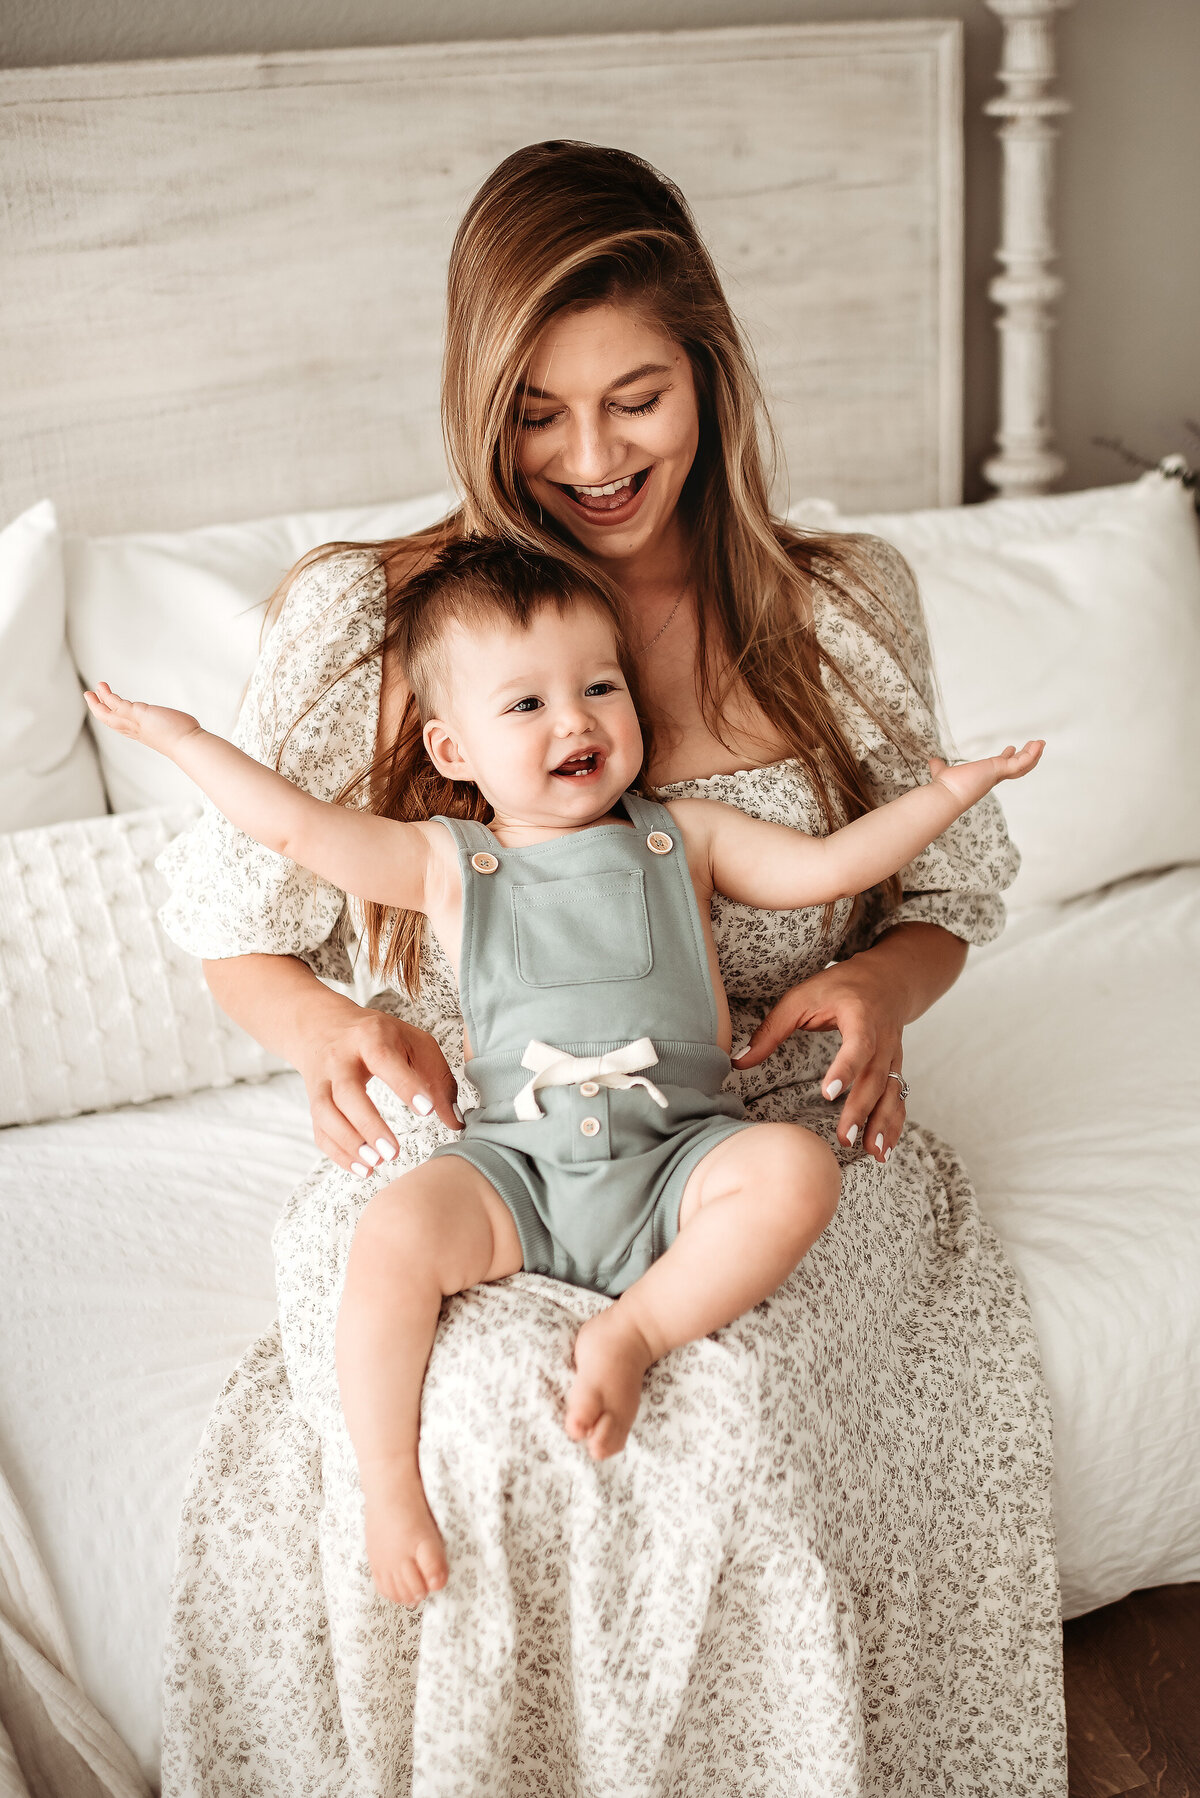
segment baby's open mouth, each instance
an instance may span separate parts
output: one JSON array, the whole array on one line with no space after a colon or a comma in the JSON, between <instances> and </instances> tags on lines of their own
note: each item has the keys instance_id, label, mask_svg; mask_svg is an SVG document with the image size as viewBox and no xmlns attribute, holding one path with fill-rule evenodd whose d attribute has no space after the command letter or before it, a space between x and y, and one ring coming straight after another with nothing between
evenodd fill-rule
<instances>
[{"instance_id":1,"label":"baby's open mouth","mask_svg":"<svg viewBox=\"0 0 1200 1798\"><path fill-rule=\"evenodd\" d=\"M632 499L641 489L650 472L648 467L619 480L594 486L576 485L557 483L576 503L587 510L604 512L618 510Z\"/></svg>"},{"instance_id":2,"label":"baby's open mouth","mask_svg":"<svg viewBox=\"0 0 1200 1798\"><path fill-rule=\"evenodd\" d=\"M579 779L598 772L603 765L603 754L596 750L578 753L566 759L551 772L556 776L572 779Z\"/></svg>"}]
</instances>

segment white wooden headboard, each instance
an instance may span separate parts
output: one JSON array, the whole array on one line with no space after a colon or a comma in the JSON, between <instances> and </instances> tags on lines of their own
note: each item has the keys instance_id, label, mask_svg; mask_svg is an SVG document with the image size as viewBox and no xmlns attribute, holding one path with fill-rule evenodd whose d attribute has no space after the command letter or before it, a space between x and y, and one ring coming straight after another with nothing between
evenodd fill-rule
<instances>
[{"instance_id":1,"label":"white wooden headboard","mask_svg":"<svg viewBox=\"0 0 1200 1798\"><path fill-rule=\"evenodd\" d=\"M8 203L0 219L0 339L7 362L0 442L0 519L49 494L66 529L97 532L158 528L418 495L444 480L437 402L445 263L466 199L497 160L522 143L563 135L631 148L673 177L690 199L760 358L795 497L820 491L853 510L951 503L960 497L962 238L961 28L955 20L654 33L23 70L0 73L0 145Z\"/></svg>"}]
</instances>

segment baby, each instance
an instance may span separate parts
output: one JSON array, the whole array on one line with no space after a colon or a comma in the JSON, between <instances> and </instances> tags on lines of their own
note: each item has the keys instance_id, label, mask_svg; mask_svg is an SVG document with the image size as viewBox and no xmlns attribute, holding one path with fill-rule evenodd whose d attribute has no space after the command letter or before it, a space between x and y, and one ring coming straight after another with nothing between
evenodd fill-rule
<instances>
[{"instance_id":1,"label":"baby","mask_svg":"<svg viewBox=\"0 0 1200 1798\"><path fill-rule=\"evenodd\" d=\"M407 587L400 622L402 660L421 716L424 751L462 811L490 809L489 825L443 814L410 823L315 799L177 711L123 700L103 684L85 696L96 719L170 757L239 829L356 897L426 921L458 975L468 1076L481 1097L461 1133L369 1198L352 1239L335 1338L340 1394L364 1489L367 1551L379 1592L412 1606L447 1581L445 1546L425 1498L417 1460L421 1388L444 1297L527 1269L591 1288L616 1299L579 1329L564 1428L598 1460L621 1451L635 1417L646 1369L671 1349L723 1327L777 1289L830 1221L839 1199L840 1168L828 1144L797 1123L752 1123L726 1085L731 1027L708 915L713 893L772 910L817 906L856 894L899 870L999 781L1026 775L1039 761L1042 742L955 767L930 757L931 780L820 839L714 801L688 798L661 805L637 792L644 747L617 615L605 591L557 561L478 541L453 545Z\"/></svg>"}]
</instances>

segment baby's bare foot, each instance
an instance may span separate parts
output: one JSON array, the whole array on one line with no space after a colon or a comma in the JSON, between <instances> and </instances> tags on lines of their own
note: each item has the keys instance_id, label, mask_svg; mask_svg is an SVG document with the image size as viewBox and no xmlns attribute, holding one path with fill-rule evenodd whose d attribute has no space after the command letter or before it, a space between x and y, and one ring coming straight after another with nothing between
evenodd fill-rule
<instances>
[{"instance_id":1,"label":"baby's bare foot","mask_svg":"<svg viewBox=\"0 0 1200 1798\"><path fill-rule=\"evenodd\" d=\"M416 1468L384 1472L372 1471L364 1480L366 1545L376 1589L389 1600L412 1607L446 1584L448 1569L442 1537L428 1506Z\"/></svg>"},{"instance_id":2,"label":"baby's bare foot","mask_svg":"<svg viewBox=\"0 0 1200 1798\"><path fill-rule=\"evenodd\" d=\"M576 1376L569 1396L565 1419L566 1433L575 1441L586 1441L592 1459L601 1460L622 1450L639 1407L644 1373L655 1357L640 1330L618 1303L584 1322L574 1344Z\"/></svg>"}]
</instances>

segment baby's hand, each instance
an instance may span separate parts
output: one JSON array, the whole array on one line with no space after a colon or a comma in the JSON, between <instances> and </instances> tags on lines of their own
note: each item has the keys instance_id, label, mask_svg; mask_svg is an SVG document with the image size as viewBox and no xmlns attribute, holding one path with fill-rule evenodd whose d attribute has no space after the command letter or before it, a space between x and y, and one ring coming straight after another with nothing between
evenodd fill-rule
<instances>
[{"instance_id":1,"label":"baby's hand","mask_svg":"<svg viewBox=\"0 0 1200 1798\"><path fill-rule=\"evenodd\" d=\"M1030 772L1038 763L1045 745L1045 740L1031 740L1018 752L1012 744L996 755L969 762L951 765L935 755L928 759L933 780L943 785L965 806L973 805L1000 781L1019 778Z\"/></svg>"},{"instance_id":2,"label":"baby's hand","mask_svg":"<svg viewBox=\"0 0 1200 1798\"><path fill-rule=\"evenodd\" d=\"M182 738L200 731L201 727L194 717L183 712L142 702L128 701L115 694L105 682L100 682L96 691L87 690L84 696L93 716L120 735L145 744L161 753L169 754Z\"/></svg>"}]
</instances>

